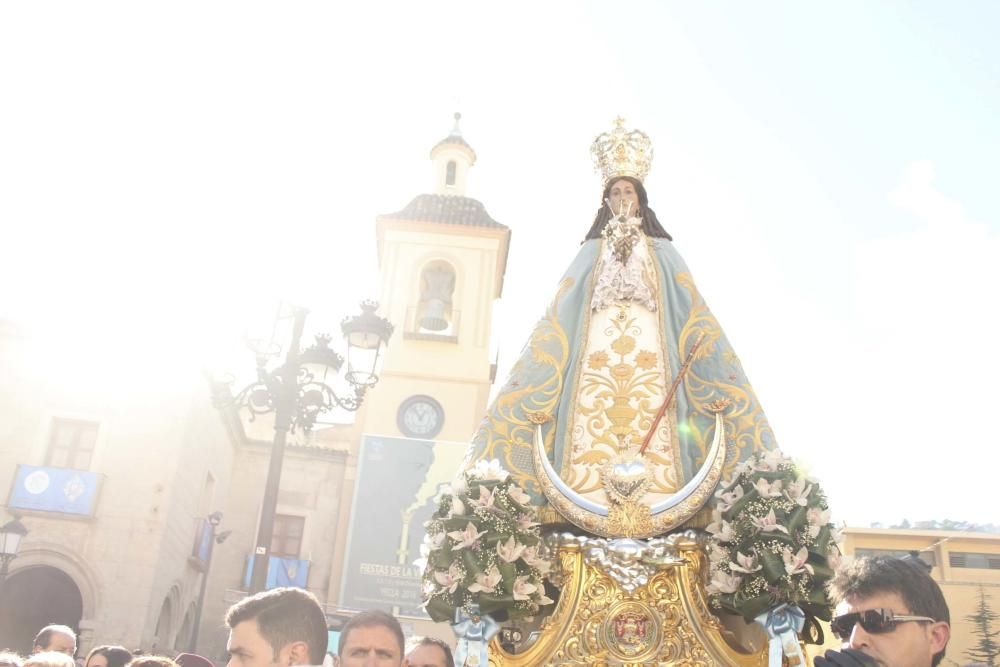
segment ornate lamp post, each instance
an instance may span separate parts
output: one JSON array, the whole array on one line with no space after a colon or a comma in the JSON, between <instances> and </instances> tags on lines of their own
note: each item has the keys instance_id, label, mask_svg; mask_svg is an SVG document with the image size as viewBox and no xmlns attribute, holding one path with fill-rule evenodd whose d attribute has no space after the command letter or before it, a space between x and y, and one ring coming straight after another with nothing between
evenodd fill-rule
<instances>
[{"instance_id":1,"label":"ornate lamp post","mask_svg":"<svg viewBox=\"0 0 1000 667\"><path fill-rule=\"evenodd\" d=\"M208 548L201 581L197 607L190 639L188 651L192 653L196 652L204 604L207 588L207 580L211 565L215 544L222 544L229 536L232 531L217 532L218 527L221 523L223 516L222 512L217 511L210 514L207 518L209 526L209 537Z\"/></svg>"},{"instance_id":2,"label":"ornate lamp post","mask_svg":"<svg viewBox=\"0 0 1000 667\"><path fill-rule=\"evenodd\" d=\"M23 537L27 535L28 531L18 518L15 518L10 521L0 528L0 586L2 586L7 575L10 561L16 557Z\"/></svg>"},{"instance_id":3,"label":"ornate lamp post","mask_svg":"<svg viewBox=\"0 0 1000 667\"><path fill-rule=\"evenodd\" d=\"M339 396L326 382L335 377L343 365L343 358L329 347L330 335L318 335L314 344L300 353L299 348L307 310L295 309L292 337L283 366L268 371L266 355L257 355L257 380L223 403L248 409L252 421L257 415L274 413L275 432L255 550L250 589L251 595L265 589L275 513L287 433L300 428L308 433L320 415L337 407L351 411L357 410L362 404L366 391L378 382L377 372L382 350L392 333L394 327L387 320L375 314L377 303L363 301L361 314L344 319L341 326L347 346L348 369L345 376L353 389L353 395Z\"/></svg>"}]
</instances>

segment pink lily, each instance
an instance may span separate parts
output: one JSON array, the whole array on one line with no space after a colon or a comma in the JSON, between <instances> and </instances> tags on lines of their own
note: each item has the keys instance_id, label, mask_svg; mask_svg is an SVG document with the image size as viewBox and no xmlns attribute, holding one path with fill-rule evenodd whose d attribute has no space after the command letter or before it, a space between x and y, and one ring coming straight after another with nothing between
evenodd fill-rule
<instances>
[{"instance_id":1,"label":"pink lily","mask_svg":"<svg viewBox=\"0 0 1000 667\"><path fill-rule=\"evenodd\" d=\"M760 518L756 517L752 517L752 523L760 530L764 532L780 532L788 534L788 529L784 526L778 524L773 508L765 517Z\"/></svg>"},{"instance_id":2,"label":"pink lily","mask_svg":"<svg viewBox=\"0 0 1000 667\"><path fill-rule=\"evenodd\" d=\"M472 593L481 592L490 592L495 590L503 577L495 565L491 565L487 571L476 576L476 581L468 587L468 591Z\"/></svg>"},{"instance_id":3,"label":"pink lily","mask_svg":"<svg viewBox=\"0 0 1000 667\"><path fill-rule=\"evenodd\" d=\"M510 563L516 561L522 555L526 548L526 545L518 544L512 535L505 543L497 542L497 552L500 558L505 562Z\"/></svg>"},{"instance_id":4,"label":"pink lily","mask_svg":"<svg viewBox=\"0 0 1000 667\"><path fill-rule=\"evenodd\" d=\"M447 535L457 542L452 549L458 549L471 547L478 542L479 538L488 531L477 531L475 525L470 521L464 531L452 531Z\"/></svg>"}]
</instances>

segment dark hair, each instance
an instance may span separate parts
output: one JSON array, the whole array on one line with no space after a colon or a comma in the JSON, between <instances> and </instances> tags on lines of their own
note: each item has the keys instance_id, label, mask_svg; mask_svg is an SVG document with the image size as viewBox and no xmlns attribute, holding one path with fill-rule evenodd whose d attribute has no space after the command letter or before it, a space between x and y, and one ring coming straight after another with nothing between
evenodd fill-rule
<instances>
[{"instance_id":1,"label":"dark hair","mask_svg":"<svg viewBox=\"0 0 1000 667\"><path fill-rule=\"evenodd\" d=\"M60 624L51 624L44 627L39 631L34 640L34 645L44 649L48 647L52 635L57 633L64 634L72 638L75 646L77 641L77 636L73 629L68 626Z\"/></svg>"},{"instance_id":2,"label":"dark hair","mask_svg":"<svg viewBox=\"0 0 1000 667\"><path fill-rule=\"evenodd\" d=\"M180 667L175 661L166 656L150 655L143 656L134 658L128 665L128 667Z\"/></svg>"},{"instance_id":3,"label":"dark hair","mask_svg":"<svg viewBox=\"0 0 1000 667\"><path fill-rule=\"evenodd\" d=\"M432 637L422 637L414 644L410 650L411 652L421 646L435 646L442 650L445 657L445 667L456 667L450 646L444 641L440 639Z\"/></svg>"},{"instance_id":4,"label":"dark hair","mask_svg":"<svg viewBox=\"0 0 1000 667\"><path fill-rule=\"evenodd\" d=\"M939 622L950 623L950 612L939 585L931 577L925 566L916 564L910 559L902 559L890 556L859 557L838 572L828 584L830 599L835 605L849 597L868 597L881 593L895 593L901 598L911 614L930 617ZM937 667L946 653L943 648L933 659L931 667Z\"/></svg>"},{"instance_id":5,"label":"dark hair","mask_svg":"<svg viewBox=\"0 0 1000 667\"><path fill-rule=\"evenodd\" d=\"M612 186L622 180L628 181L635 187L639 201L639 205L642 221L642 230L647 236L665 238L672 241L672 237L662 226L658 220L655 213L648 205L648 196L642 182L635 178L628 176L622 176L610 179L603 190L600 206L595 216L592 226L586 235L585 240L601 238L601 234L605 226L612 216L610 208L606 205L605 200L609 198Z\"/></svg>"},{"instance_id":6,"label":"dark hair","mask_svg":"<svg viewBox=\"0 0 1000 667\"><path fill-rule=\"evenodd\" d=\"M311 664L318 665L323 662L328 641L328 629L325 615L317 599L313 594L298 588L275 588L244 599L232 606L226 614L225 621L229 628L233 628L240 623L256 619L259 632L272 648L275 660L282 648L293 642L303 641L307 644Z\"/></svg>"},{"instance_id":7,"label":"dark hair","mask_svg":"<svg viewBox=\"0 0 1000 667\"><path fill-rule=\"evenodd\" d=\"M89 651L84 662L84 667L89 667L89 662L93 656L100 655L106 658L108 667L125 667L133 658L132 653L127 649L121 646L115 645L101 645L95 647Z\"/></svg>"},{"instance_id":8,"label":"dark hair","mask_svg":"<svg viewBox=\"0 0 1000 667\"><path fill-rule=\"evenodd\" d=\"M380 610L368 610L352 616L344 626L339 639L337 655L342 658L349 634L356 629L367 627L384 627L394 634L399 647L400 659L405 653L405 639L400 624L392 615Z\"/></svg>"}]
</instances>

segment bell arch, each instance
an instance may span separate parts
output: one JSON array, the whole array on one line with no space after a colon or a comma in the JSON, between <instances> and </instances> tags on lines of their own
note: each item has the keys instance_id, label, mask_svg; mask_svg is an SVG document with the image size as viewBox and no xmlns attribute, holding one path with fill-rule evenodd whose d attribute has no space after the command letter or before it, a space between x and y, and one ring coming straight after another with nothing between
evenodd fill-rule
<instances>
[{"instance_id":1,"label":"bell arch","mask_svg":"<svg viewBox=\"0 0 1000 667\"><path fill-rule=\"evenodd\" d=\"M424 263L420 271L418 283L418 298L414 326L416 332L446 335L453 335L457 332L458 312L456 305L456 290L458 279L458 274L453 264L445 259L437 258Z\"/></svg>"}]
</instances>

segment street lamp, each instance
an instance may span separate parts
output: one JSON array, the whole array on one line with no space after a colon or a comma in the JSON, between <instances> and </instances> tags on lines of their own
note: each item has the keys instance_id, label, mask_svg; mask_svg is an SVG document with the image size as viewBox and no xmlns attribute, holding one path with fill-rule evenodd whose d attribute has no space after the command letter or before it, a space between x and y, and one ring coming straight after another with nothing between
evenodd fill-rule
<instances>
[{"instance_id":1,"label":"street lamp","mask_svg":"<svg viewBox=\"0 0 1000 667\"><path fill-rule=\"evenodd\" d=\"M2 585L8 573L9 563L17 556L22 538L26 536L28 531L18 518L15 518L10 521L0 528L0 585Z\"/></svg>"},{"instance_id":2,"label":"street lamp","mask_svg":"<svg viewBox=\"0 0 1000 667\"><path fill-rule=\"evenodd\" d=\"M232 531L227 531L217 534L217 529L223 517L221 512L217 511L210 514L207 518L209 526L209 536L208 549L201 581L198 601L188 651L195 654L198 640L201 620L207 588L207 581L211 565L215 544L222 544L230 535Z\"/></svg>"},{"instance_id":3,"label":"street lamp","mask_svg":"<svg viewBox=\"0 0 1000 667\"><path fill-rule=\"evenodd\" d=\"M360 408L367 390L378 382L377 372L382 350L392 333L393 325L375 313L378 305L367 300L361 304L362 314L343 319L341 327L347 345L348 367L345 377L353 389L353 395L339 396L327 382L335 377L343 365L343 358L329 347L331 336L318 335L314 344L300 353L299 348L307 311L298 307L294 311L292 337L283 366L268 371L266 355L257 355L257 380L232 397L227 398L221 403L247 409L252 421L259 415L273 413L275 432L255 550L250 589L251 595L265 589L276 506L287 433L299 429L309 433L320 415L337 407L353 412Z\"/></svg>"}]
</instances>

